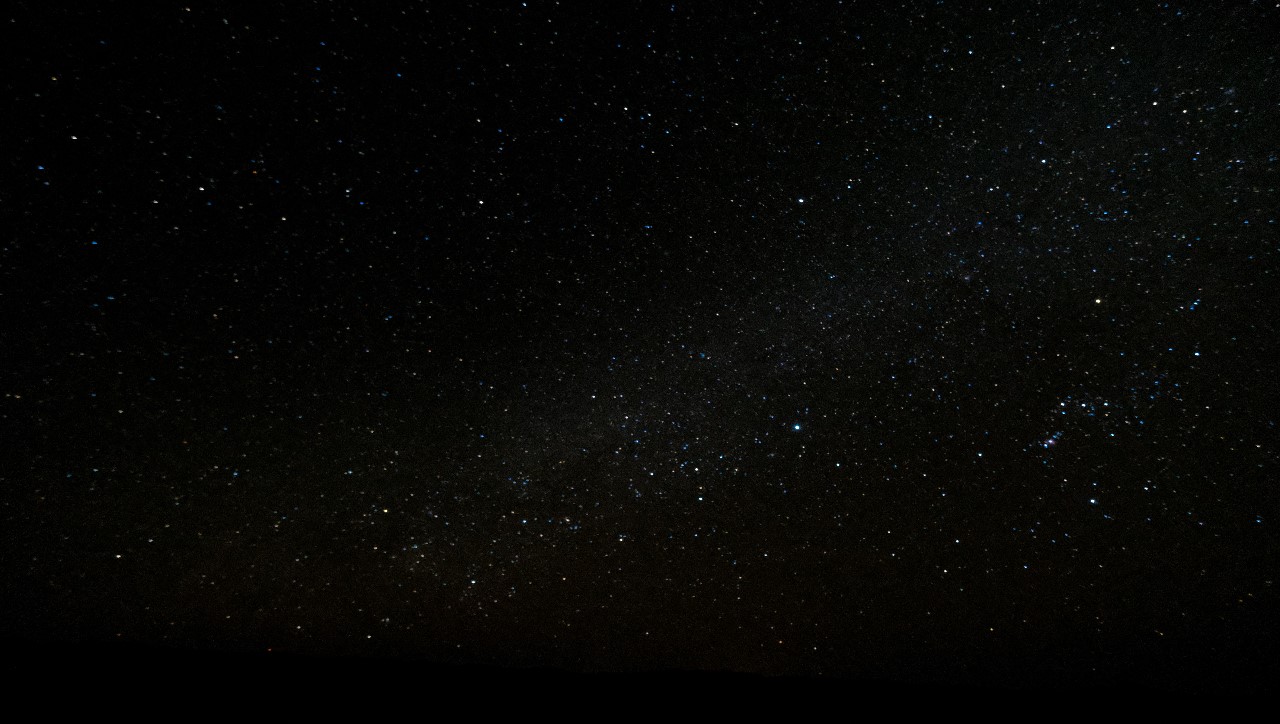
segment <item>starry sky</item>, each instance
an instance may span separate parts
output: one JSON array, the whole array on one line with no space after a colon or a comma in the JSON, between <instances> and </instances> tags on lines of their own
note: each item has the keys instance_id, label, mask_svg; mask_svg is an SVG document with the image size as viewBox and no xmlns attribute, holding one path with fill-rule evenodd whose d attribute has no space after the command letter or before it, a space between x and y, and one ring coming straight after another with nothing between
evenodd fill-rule
<instances>
[{"instance_id":1,"label":"starry sky","mask_svg":"<svg viewBox=\"0 0 1280 724\"><path fill-rule=\"evenodd\" d=\"M6 10L5 149L0 252L0 461L4 637L41 641L124 642L198 651L275 651L586 671L697 671L984 683L1243 681L1275 670L1277 590L1277 303L1280 99L1274 4L1257 2L530 3L166 4L144 11L111 2L67 10L21 1Z\"/></svg>"}]
</instances>

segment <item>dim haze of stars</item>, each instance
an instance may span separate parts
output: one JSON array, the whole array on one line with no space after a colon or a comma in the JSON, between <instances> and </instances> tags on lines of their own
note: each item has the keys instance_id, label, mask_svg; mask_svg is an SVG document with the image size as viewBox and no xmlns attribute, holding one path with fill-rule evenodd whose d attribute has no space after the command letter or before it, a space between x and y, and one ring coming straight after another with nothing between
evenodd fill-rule
<instances>
[{"instance_id":1,"label":"dim haze of stars","mask_svg":"<svg viewBox=\"0 0 1280 724\"><path fill-rule=\"evenodd\" d=\"M596 7L530 2L244 8L218 2L156 9L15 7L8 15L13 59L4 95L10 126L0 290L4 337L0 413L4 426L4 637L30 646L150 646L194 655L274 653L566 672L676 672L1012 687L1127 684L1188 689L1254 688L1275 677L1277 409L1275 308L1280 167L1275 8L1264 4L960 3L625 3Z\"/></svg>"}]
</instances>

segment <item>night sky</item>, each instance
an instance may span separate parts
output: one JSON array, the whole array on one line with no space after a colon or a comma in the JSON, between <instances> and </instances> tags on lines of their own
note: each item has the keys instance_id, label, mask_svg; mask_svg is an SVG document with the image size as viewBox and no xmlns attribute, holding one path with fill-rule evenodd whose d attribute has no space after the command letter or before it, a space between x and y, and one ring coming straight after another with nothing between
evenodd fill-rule
<instances>
[{"instance_id":1,"label":"night sky","mask_svg":"<svg viewBox=\"0 0 1280 724\"><path fill-rule=\"evenodd\" d=\"M526 2L95 5L63 10L19 1L6 10L0 258L1 634L11 640L147 645L192 652L278 652L577 671L703 671L915 682L1217 684L1265 679L1276 670L1280 509L1277 481L1280 80L1275 3L592 3Z\"/></svg>"}]
</instances>

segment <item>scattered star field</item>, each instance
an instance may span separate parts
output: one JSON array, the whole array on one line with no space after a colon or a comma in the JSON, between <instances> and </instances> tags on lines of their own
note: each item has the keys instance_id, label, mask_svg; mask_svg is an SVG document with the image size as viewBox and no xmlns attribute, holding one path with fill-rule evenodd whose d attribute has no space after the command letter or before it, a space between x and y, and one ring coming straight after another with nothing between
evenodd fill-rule
<instances>
[{"instance_id":1,"label":"scattered star field","mask_svg":"<svg viewBox=\"0 0 1280 724\"><path fill-rule=\"evenodd\" d=\"M141 14L111 3L64 10L21 1L7 11L6 154L0 251L3 635L10 639L144 644L191 650L420 658L452 664L632 672L671 670L1026 685L1054 682L1241 683L1275 672L1277 589L1277 305L1280 94L1274 3L565 3L533 2L162 6Z\"/></svg>"}]
</instances>

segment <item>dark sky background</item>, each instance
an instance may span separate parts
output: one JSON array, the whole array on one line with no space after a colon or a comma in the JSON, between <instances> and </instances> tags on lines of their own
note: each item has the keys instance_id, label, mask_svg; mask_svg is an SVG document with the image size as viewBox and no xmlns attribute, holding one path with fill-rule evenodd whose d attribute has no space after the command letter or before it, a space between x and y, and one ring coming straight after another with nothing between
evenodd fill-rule
<instances>
[{"instance_id":1,"label":"dark sky background","mask_svg":"<svg viewBox=\"0 0 1280 724\"><path fill-rule=\"evenodd\" d=\"M1273 3L529 3L95 4L66 11L21 1L5 10L3 237L0 241L0 462L4 637L41 641L122 642L195 650L421 657L433 662L627 671L683 669L916 681L1181 683L1262 680L1275 671L1277 645L1277 305L1280 85Z\"/></svg>"}]
</instances>

